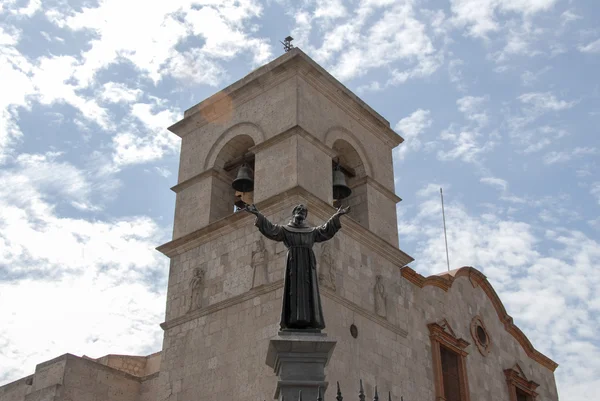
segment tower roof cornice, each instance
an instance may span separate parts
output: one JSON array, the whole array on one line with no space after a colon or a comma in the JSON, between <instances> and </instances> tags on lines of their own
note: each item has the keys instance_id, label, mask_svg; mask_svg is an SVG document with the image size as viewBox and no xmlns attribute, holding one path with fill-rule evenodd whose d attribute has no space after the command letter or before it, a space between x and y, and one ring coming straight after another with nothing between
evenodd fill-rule
<instances>
[{"instance_id":1,"label":"tower roof cornice","mask_svg":"<svg viewBox=\"0 0 600 401\"><path fill-rule=\"evenodd\" d=\"M361 124L365 126L391 147L394 147L403 142L403 138L394 131L387 120L369 106L316 62L298 48L294 48L272 61L254 70L244 77L185 111L183 119L169 127L169 130L182 138L196 128L204 125L219 117L219 111L224 107L218 107L218 102L227 102L235 107L254 97L248 93L257 87L269 87L273 81L277 82L285 71L293 70L296 75L300 75L311 84L317 87L331 100L347 111Z\"/></svg>"}]
</instances>

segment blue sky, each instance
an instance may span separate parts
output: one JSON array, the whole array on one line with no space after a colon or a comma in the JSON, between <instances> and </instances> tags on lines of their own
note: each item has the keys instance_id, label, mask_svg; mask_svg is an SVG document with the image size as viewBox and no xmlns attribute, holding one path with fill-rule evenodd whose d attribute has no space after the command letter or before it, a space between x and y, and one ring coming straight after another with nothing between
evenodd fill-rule
<instances>
[{"instance_id":1,"label":"blue sky","mask_svg":"<svg viewBox=\"0 0 600 401\"><path fill-rule=\"evenodd\" d=\"M165 128L181 118L184 110L283 53L279 40L291 33L296 44L386 118L407 141L393 152L397 194L404 199L398 206L400 247L417 260L411 266L424 275L446 270L439 204L439 186L444 187L451 267L471 265L485 272L518 324L538 349L561 364L556 374L562 401L588 400L600 386L599 300L600 284L600 191L598 126L600 122L600 7L596 1L536 0L464 0L265 1L74 1L4 1L0 5L0 319L0 384L33 372L35 364L67 352L97 357L109 353L145 354L160 350L168 261L153 249L170 238L175 195L167 189L176 183L179 140Z\"/></svg>"}]
</instances>

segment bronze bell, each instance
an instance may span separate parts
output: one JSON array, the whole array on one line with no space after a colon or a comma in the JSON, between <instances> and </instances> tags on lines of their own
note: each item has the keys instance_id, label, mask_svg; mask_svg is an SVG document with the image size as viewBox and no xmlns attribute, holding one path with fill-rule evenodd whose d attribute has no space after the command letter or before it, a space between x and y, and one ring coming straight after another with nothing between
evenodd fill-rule
<instances>
[{"instance_id":1,"label":"bronze bell","mask_svg":"<svg viewBox=\"0 0 600 401\"><path fill-rule=\"evenodd\" d=\"M236 177L232 183L232 187L239 192L245 193L253 191L254 187L253 172L248 164L244 163L239 169Z\"/></svg>"},{"instance_id":2,"label":"bronze bell","mask_svg":"<svg viewBox=\"0 0 600 401\"><path fill-rule=\"evenodd\" d=\"M333 199L339 200L344 199L350 196L353 191L347 186L344 173L340 170L339 164L334 167L333 172Z\"/></svg>"}]
</instances>

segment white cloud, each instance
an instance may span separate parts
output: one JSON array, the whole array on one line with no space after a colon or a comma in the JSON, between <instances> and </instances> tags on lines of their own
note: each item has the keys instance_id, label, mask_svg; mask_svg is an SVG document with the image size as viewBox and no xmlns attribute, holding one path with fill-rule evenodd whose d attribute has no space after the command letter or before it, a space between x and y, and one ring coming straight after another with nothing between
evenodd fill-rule
<instances>
[{"instance_id":1,"label":"white cloud","mask_svg":"<svg viewBox=\"0 0 600 401\"><path fill-rule=\"evenodd\" d=\"M547 153L544 157L544 164L550 164L561 163L566 162L574 158L581 157L588 155L593 155L598 154L598 150L596 148L588 147L577 147L570 151L554 151Z\"/></svg>"},{"instance_id":2,"label":"white cloud","mask_svg":"<svg viewBox=\"0 0 600 401\"><path fill-rule=\"evenodd\" d=\"M0 12L5 10L14 15L18 18L26 17L30 17L40 10L42 5L40 0L29 0L25 6L21 6L17 5L15 0L7 0L2 2L5 4L0 4Z\"/></svg>"},{"instance_id":3,"label":"white cloud","mask_svg":"<svg viewBox=\"0 0 600 401\"><path fill-rule=\"evenodd\" d=\"M531 92L520 95L518 99L523 103L532 106L534 109L542 111L559 111L568 109L573 107L577 102L575 101L569 101L561 100L557 99L555 95L549 92Z\"/></svg>"},{"instance_id":4,"label":"white cloud","mask_svg":"<svg viewBox=\"0 0 600 401\"><path fill-rule=\"evenodd\" d=\"M462 125L451 123L450 126L442 131L439 136L447 148L438 150L437 155L438 159L443 161L456 160L461 160L468 163L480 163L483 154L493 149L496 145L494 138L498 135L493 131L484 134L483 129L489 122L488 112L484 110L484 106L489 100L487 95L482 97L472 96L464 96L456 100L457 108L463 115L467 122Z\"/></svg>"},{"instance_id":5,"label":"white cloud","mask_svg":"<svg viewBox=\"0 0 600 401\"><path fill-rule=\"evenodd\" d=\"M590 189L590 193L596 200L599 205L600 205L600 181L599 181L591 184Z\"/></svg>"},{"instance_id":6,"label":"white cloud","mask_svg":"<svg viewBox=\"0 0 600 401\"><path fill-rule=\"evenodd\" d=\"M495 141L491 139L493 132L487 140L482 133L477 129L472 127L467 126L459 127L452 123L448 128L442 131L439 136L449 148L438 150L437 154L437 158L442 161L460 160L467 163L481 163L482 155L492 150L496 145Z\"/></svg>"},{"instance_id":7,"label":"white cloud","mask_svg":"<svg viewBox=\"0 0 600 401\"><path fill-rule=\"evenodd\" d=\"M55 15L53 19L57 25L74 30L93 30L98 38L92 41L92 48L83 55L84 60L74 73L80 85L87 86L98 70L123 58L128 60L145 72L156 82L171 70L163 67L168 60L177 55L174 47L185 38L192 35L205 41L198 49L207 57L215 59L228 59L246 50L253 54L255 63L265 62L270 55L268 43L265 39L249 37L243 28L246 21L261 14L261 6L253 0L235 1L204 1L201 7L192 7L193 1L177 0L157 3L150 7L143 1L137 0L124 3L118 0L108 0L95 7L84 8L79 12ZM144 9L144 18L136 19L136 29L131 30L131 15L136 15L140 9Z\"/></svg>"},{"instance_id":8,"label":"white cloud","mask_svg":"<svg viewBox=\"0 0 600 401\"><path fill-rule=\"evenodd\" d=\"M530 86L537 82L541 76L552 69L552 67L550 66L546 66L541 69L535 72L534 72L527 70L521 74L521 79L524 85L529 86Z\"/></svg>"},{"instance_id":9,"label":"white cloud","mask_svg":"<svg viewBox=\"0 0 600 401\"><path fill-rule=\"evenodd\" d=\"M480 182L496 187L503 191L507 191L508 185L507 181L496 177L485 177L480 179Z\"/></svg>"},{"instance_id":10,"label":"white cloud","mask_svg":"<svg viewBox=\"0 0 600 401\"><path fill-rule=\"evenodd\" d=\"M99 356L109 353L144 354L160 349L161 331L157 324L163 316L167 262L153 248L165 240L164 230L148 217L140 216L105 221L60 217L48 199L54 191L62 192L65 199L86 199L91 184L71 165L56 160L59 154L41 155L20 155L15 169L0 171L0 274L3 278L0 283L0 318L4 323L0 328L0 357L3 367L0 382L10 381L32 373L36 364L67 352Z\"/></svg>"},{"instance_id":11,"label":"white cloud","mask_svg":"<svg viewBox=\"0 0 600 401\"><path fill-rule=\"evenodd\" d=\"M135 101L141 96L142 92L140 89L132 89L128 87L122 83L108 82L103 84L101 93L100 94L100 98L106 102L115 103L122 102L126 103L130 103Z\"/></svg>"},{"instance_id":12,"label":"white cloud","mask_svg":"<svg viewBox=\"0 0 600 401\"><path fill-rule=\"evenodd\" d=\"M172 174L170 170L166 168L162 167L155 166L154 169L159 175L165 178L168 178Z\"/></svg>"},{"instance_id":13,"label":"white cloud","mask_svg":"<svg viewBox=\"0 0 600 401\"><path fill-rule=\"evenodd\" d=\"M465 96L457 100L457 104L459 111L463 113L467 119L477 123L481 127L487 125L488 121L488 116L486 112L482 111L483 105L487 102L488 98L487 96L478 97L472 96Z\"/></svg>"},{"instance_id":14,"label":"white cloud","mask_svg":"<svg viewBox=\"0 0 600 401\"><path fill-rule=\"evenodd\" d=\"M489 33L498 31L501 27L497 17L502 13L515 13L523 17L527 17L540 12L549 10L557 1L555 0L451 0L451 8L453 15L452 19L454 24L461 26L465 26L470 36L486 38Z\"/></svg>"},{"instance_id":15,"label":"white cloud","mask_svg":"<svg viewBox=\"0 0 600 401\"><path fill-rule=\"evenodd\" d=\"M31 69L30 65L26 58L19 53L14 47L20 37L20 32L14 30L10 32L3 27L0 27L0 75L2 78L2 90L0 90L0 163L2 163L16 142L22 135L17 121L18 107L28 107L27 95L35 90L28 75Z\"/></svg>"},{"instance_id":16,"label":"white cloud","mask_svg":"<svg viewBox=\"0 0 600 401\"><path fill-rule=\"evenodd\" d=\"M558 100L555 95L549 92L531 92L520 95L518 99L523 103L530 106L539 111L560 111L572 108L577 102L575 101Z\"/></svg>"},{"instance_id":17,"label":"white cloud","mask_svg":"<svg viewBox=\"0 0 600 401\"><path fill-rule=\"evenodd\" d=\"M81 203L87 203L91 192L91 187L90 183L82 171L71 164L57 159L62 155L55 152L51 152L44 154L19 154L16 159L16 164L19 170L18 173L19 180L24 180L39 192L49 194ZM10 180L14 180L17 177L13 175Z\"/></svg>"},{"instance_id":18,"label":"white cloud","mask_svg":"<svg viewBox=\"0 0 600 401\"><path fill-rule=\"evenodd\" d=\"M314 13L315 18L336 19L346 17L348 13L341 0L317 0L317 5L316 9Z\"/></svg>"},{"instance_id":19,"label":"white cloud","mask_svg":"<svg viewBox=\"0 0 600 401\"><path fill-rule=\"evenodd\" d=\"M180 113L176 110L172 110L164 109L160 111L156 111L156 106L151 104L141 103L137 103L132 106L131 115L144 124L141 128L136 128L136 123L131 123L129 131L119 133L113 137L113 161L117 167L130 164L144 163L162 158L165 154L176 152L180 144L179 138L165 129L177 120Z\"/></svg>"},{"instance_id":20,"label":"white cloud","mask_svg":"<svg viewBox=\"0 0 600 401\"><path fill-rule=\"evenodd\" d=\"M600 53L600 39L598 39L594 41L587 44L588 45L580 46L579 49L580 51L586 53Z\"/></svg>"},{"instance_id":21,"label":"white cloud","mask_svg":"<svg viewBox=\"0 0 600 401\"><path fill-rule=\"evenodd\" d=\"M183 81L192 82L199 84L204 84L212 86L217 86L226 76L225 70L211 59L201 49L196 48L174 55L169 61L169 70L171 75Z\"/></svg>"},{"instance_id":22,"label":"white cloud","mask_svg":"<svg viewBox=\"0 0 600 401\"><path fill-rule=\"evenodd\" d=\"M567 10L562 13L560 17L563 25L569 24L571 22L583 19L583 17L577 14L570 10Z\"/></svg>"},{"instance_id":23,"label":"white cloud","mask_svg":"<svg viewBox=\"0 0 600 401\"><path fill-rule=\"evenodd\" d=\"M450 187L450 185L443 185L435 183L430 183L418 190L416 194L419 198L430 197L437 193L438 195L440 192L440 188L446 187L447 191Z\"/></svg>"},{"instance_id":24,"label":"white cloud","mask_svg":"<svg viewBox=\"0 0 600 401\"><path fill-rule=\"evenodd\" d=\"M335 24L331 24L331 18L324 18L323 9L320 5L312 12L303 7L294 13L296 24L292 34L297 44L307 50L318 62L330 64L326 66L331 73L341 80L351 79L365 75L371 70L386 67L390 68L389 78L381 84L372 82L361 87L361 91L382 89L388 86L400 84L409 79L426 77L432 74L441 66L443 59L442 54L437 52L427 32L427 27L417 16L412 2L374 1L365 1L360 3L353 13L341 12L334 14L336 19ZM325 32L320 48L311 45L309 38L314 28Z\"/></svg>"},{"instance_id":25,"label":"white cloud","mask_svg":"<svg viewBox=\"0 0 600 401\"><path fill-rule=\"evenodd\" d=\"M461 59L451 59L448 64L448 72L450 79L450 81L456 85L457 89L464 92L467 88L462 71L462 66L466 63Z\"/></svg>"},{"instance_id":26,"label":"white cloud","mask_svg":"<svg viewBox=\"0 0 600 401\"><path fill-rule=\"evenodd\" d=\"M403 160L409 151L418 151L421 147L421 142L419 137L425 130L431 126L432 122L429 110L418 109L406 117L402 119L396 124L395 129L397 131L404 137L405 141L403 144L394 150L394 155L398 160Z\"/></svg>"},{"instance_id":27,"label":"white cloud","mask_svg":"<svg viewBox=\"0 0 600 401\"><path fill-rule=\"evenodd\" d=\"M511 56L518 55L525 55L530 57L542 54L542 51L535 44L539 38L544 34L543 30L534 26L531 22L515 20L506 23L505 30L505 35L503 39L506 43L502 49L489 55L496 63L502 63L507 61Z\"/></svg>"}]
</instances>

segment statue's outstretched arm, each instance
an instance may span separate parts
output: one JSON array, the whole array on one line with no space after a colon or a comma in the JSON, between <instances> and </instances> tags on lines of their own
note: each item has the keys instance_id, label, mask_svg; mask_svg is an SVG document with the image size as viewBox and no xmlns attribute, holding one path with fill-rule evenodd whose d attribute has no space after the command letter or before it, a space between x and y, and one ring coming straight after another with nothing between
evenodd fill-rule
<instances>
[{"instance_id":1,"label":"statue's outstretched arm","mask_svg":"<svg viewBox=\"0 0 600 401\"><path fill-rule=\"evenodd\" d=\"M255 224L263 235L268 238L275 241L283 241L284 237L284 229L280 226L276 224L271 223L267 218L260 213L254 204L250 204L252 205L247 205L242 209L249 213L254 214L257 218Z\"/></svg>"},{"instance_id":2,"label":"statue's outstretched arm","mask_svg":"<svg viewBox=\"0 0 600 401\"><path fill-rule=\"evenodd\" d=\"M254 204L245 204L244 208L241 210L243 210L250 213L256 215L257 217L260 213Z\"/></svg>"},{"instance_id":3,"label":"statue's outstretched arm","mask_svg":"<svg viewBox=\"0 0 600 401\"><path fill-rule=\"evenodd\" d=\"M336 212L332 217L338 217L342 215L346 214L350 212L350 206L348 206L344 208L340 206Z\"/></svg>"}]
</instances>

